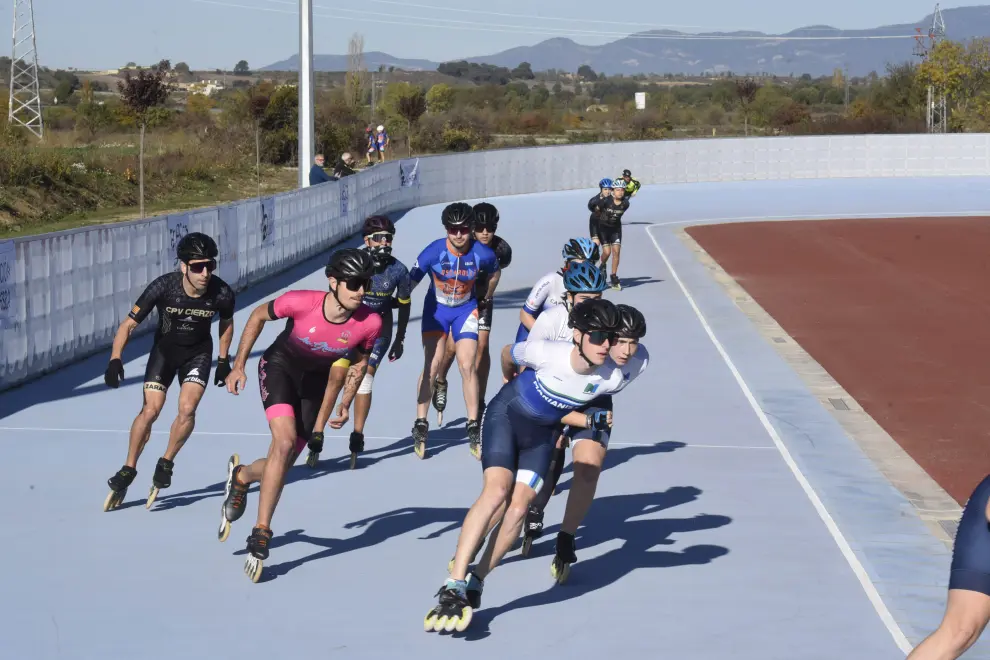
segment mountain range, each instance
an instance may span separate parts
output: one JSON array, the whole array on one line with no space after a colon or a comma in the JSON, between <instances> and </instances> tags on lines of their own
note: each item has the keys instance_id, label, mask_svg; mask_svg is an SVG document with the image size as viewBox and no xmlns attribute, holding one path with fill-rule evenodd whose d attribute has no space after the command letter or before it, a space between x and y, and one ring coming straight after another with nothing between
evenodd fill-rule
<instances>
[{"instance_id":1,"label":"mountain range","mask_svg":"<svg viewBox=\"0 0 990 660\"><path fill-rule=\"evenodd\" d=\"M698 75L714 73L798 75L829 75L837 68L847 67L850 75L859 76L875 71L883 75L888 64L896 64L919 59L913 55L915 28L920 28L925 36L934 21L930 14L917 22L883 26L865 30L844 30L824 25L808 26L783 34L770 35L760 32L730 32L690 34L667 30L641 32L600 46L582 45L568 38L552 38L531 46L516 47L491 55L460 58L469 62L513 68L528 61L534 71L553 69L571 72L586 64L597 72L609 74L675 74ZM946 37L955 41L990 36L990 6L974 6L942 10ZM377 70L381 65L410 70L435 70L440 63L427 60L398 58L381 51L363 53L367 70ZM348 55L314 55L314 69L320 71L345 71L348 63ZM297 55L270 65L261 70L298 71L299 59ZM799 37L872 37L868 39L837 39L803 40Z\"/></svg>"}]
</instances>

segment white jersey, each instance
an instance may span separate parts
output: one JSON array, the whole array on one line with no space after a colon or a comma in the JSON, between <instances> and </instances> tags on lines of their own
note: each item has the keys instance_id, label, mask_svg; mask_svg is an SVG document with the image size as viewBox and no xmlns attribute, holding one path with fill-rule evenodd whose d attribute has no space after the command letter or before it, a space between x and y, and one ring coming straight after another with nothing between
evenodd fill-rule
<instances>
[{"instance_id":1,"label":"white jersey","mask_svg":"<svg viewBox=\"0 0 990 660\"><path fill-rule=\"evenodd\" d=\"M620 366L609 357L603 366L611 367L621 374L622 382L619 388L609 394L617 394L646 370L649 362L649 353L645 345L639 344L636 353L630 358L624 366Z\"/></svg>"},{"instance_id":2,"label":"white jersey","mask_svg":"<svg viewBox=\"0 0 990 660\"><path fill-rule=\"evenodd\" d=\"M524 304L525 311L534 317L538 317L543 311L558 305L564 305L566 290L564 286L563 276L558 272L553 272L540 279L531 291Z\"/></svg>"},{"instance_id":3,"label":"white jersey","mask_svg":"<svg viewBox=\"0 0 990 660\"><path fill-rule=\"evenodd\" d=\"M549 425L558 423L563 416L601 396L617 393L631 380L632 374L608 361L588 374L578 374L571 365L570 356L574 345L569 342L527 341L514 344L511 349L511 355L515 365L529 367L510 383L516 394L513 404L517 404L525 415L536 423Z\"/></svg>"},{"instance_id":4,"label":"white jersey","mask_svg":"<svg viewBox=\"0 0 990 660\"><path fill-rule=\"evenodd\" d=\"M573 329L568 327L569 313L566 305L556 305L538 316L528 336L528 341L573 341Z\"/></svg>"}]
</instances>

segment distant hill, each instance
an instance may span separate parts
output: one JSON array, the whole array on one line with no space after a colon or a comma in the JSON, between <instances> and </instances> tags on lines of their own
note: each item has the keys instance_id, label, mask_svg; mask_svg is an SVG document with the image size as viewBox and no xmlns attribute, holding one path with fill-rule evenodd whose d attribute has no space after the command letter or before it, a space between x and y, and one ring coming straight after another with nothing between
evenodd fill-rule
<instances>
[{"instance_id":1,"label":"distant hill","mask_svg":"<svg viewBox=\"0 0 990 660\"><path fill-rule=\"evenodd\" d=\"M730 40L702 39L697 37L726 35L755 37L862 36L879 37L915 34L915 28L920 26L926 35L934 17L930 14L916 22L862 30L842 30L828 26L807 26L784 34L770 35L758 32L708 33L693 35L667 30L642 32L601 46L585 46L566 38L553 38L534 45L514 48L491 55L461 58L469 62L484 63L513 68L523 61L530 63L534 71L553 69L574 72L585 63L596 71L608 74L667 73L695 75L730 71L737 74L769 73L781 75L796 74L827 75L846 65L851 75L865 75L873 71L883 74L888 63L900 63L913 60L914 39L798 40L736 39ZM957 40L990 36L990 6L975 6L943 10L947 38ZM423 60L395 58L385 53L373 52L364 55L368 70L377 69L379 64L407 69L435 69L440 63ZM318 55L314 57L316 70L347 70L347 55ZM264 67L268 70L298 70L298 56Z\"/></svg>"}]
</instances>

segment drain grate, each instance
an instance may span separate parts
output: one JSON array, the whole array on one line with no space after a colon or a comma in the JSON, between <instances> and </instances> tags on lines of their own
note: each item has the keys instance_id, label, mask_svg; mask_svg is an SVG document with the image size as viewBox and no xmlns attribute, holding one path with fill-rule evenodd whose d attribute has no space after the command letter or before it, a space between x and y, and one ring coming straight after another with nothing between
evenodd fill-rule
<instances>
[{"instance_id":1,"label":"drain grate","mask_svg":"<svg viewBox=\"0 0 990 660\"><path fill-rule=\"evenodd\" d=\"M776 343L781 344L786 343L785 339L781 337L773 337L773 341Z\"/></svg>"},{"instance_id":2,"label":"drain grate","mask_svg":"<svg viewBox=\"0 0 990 660\"><path fill-rule=\"evenodd\" d=\"M843 399L839 398L829 398L829 401L836 410L848 411L850 408Z\"/></svg>"}]
</instances>

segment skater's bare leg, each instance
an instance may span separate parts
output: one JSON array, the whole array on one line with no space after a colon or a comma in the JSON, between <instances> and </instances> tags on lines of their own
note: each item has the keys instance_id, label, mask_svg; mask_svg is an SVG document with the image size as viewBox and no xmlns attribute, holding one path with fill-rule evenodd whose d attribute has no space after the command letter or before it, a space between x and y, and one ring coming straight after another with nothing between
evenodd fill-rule
<instances>
[{"instance_id":1,"label":"skater's bare leg","mask_svg":"<svg viewBox=\"0 0 990 660\"><path fill-rule=\"evenodd\" d=\"M492 518L500 506L504 503L512 488L514 475L511 471L501 467L491 467L484 471L484 484L482 492L467 514L459 536L451 577L456 580L465 580L470 560L485 536Z\"/></svg>"},{"instance_id":2,"label":"skater's bare leg","mask_svg":"<svg viewBox=\"0 0 990 660\"><path fill-rule=\"evenodd\" d=\"M978 640L990 619L990 597L982 593L959 589L950 589L948 593L948 598L945 615L939 627L907 656L907 660L956 660Z\"/></svg>"},{"instance_id":3,"label":"skater's bare leg","mask_svg":"<svg viewBox=\"0 0 990 660\"><path fill-rule=\"evenodd\" d=\"M561 527L561 531L573 536L589 510L595 494L606 451L600 443L589 440L584 440L573 445L572 450L573 478Z\"/></svg>"},{"instance_id":4,"label":"skater's bare leg","mask_svg":"<svg viewBox=\"0 0 990 660\"><path fill-rule=\"evenodd\" d=\"M150 438L152 426L160 414L166 399L166 392L156 389L149 389L146 384L143 394L143 404L139 413L133 422L130 430L129 445L126 465L132 468L136 468L137 462L146 444ZM156 383L153 387L159 387Z\"/></svg>"},{"instance_id":5,"label":"skater's bare leg","mask_svg":"<svg viewBox=\"0 0 990 660\"><path fill-rule=\"evenodd\" d=\"M455 353L462 380L464 398L467 411L467 419L472 420L477 420L479 403L478 392L478 377L476 367L477 340L464 338L456 343Z\"/></svg>"},{"instance_id":6,"label":"skater's bare leg","mask_svg":"<svg viewBox=\"0 0 990 660\"><path fill-rule=\"evenodd\" d=\"M372 392L365 394L359 393L355 395L354 402L354 431L363 434L366 422L369 415L372 402ZM367 371L367 375L374 376L377 370L377 367L368 366Z\"/></svg>"},{"instance_id":7,"label":"skater's bare leg","mask_svg":"<svg viewBox=\"0 0 990 660\"><path fill-rule=\"evenodd\" d=\"M620 261L621 247L619 244L614 244L612 247L613 258L611 270L611 274L616 277Z\"/></svg>"},{"instance_id":8,"label":"skater's bare leg","mask_svg":"<svg viewBox=\"0 0 990 660\"><path fill-rule=\"evenodd\" d=\"M440 357L440 361L437 367L437 379L441 382L446 382L450 370L453 364L456 354L454 341L451 335L447 335L444 345L443 353Z\"/></svg>"},{"instance_id":9,"label":"skater's bare leg","mask_svg":"<svg viewBox=\"0 0 990 660\"><path fill-rule=\"evenodd\" d=\"M297 436L295 417L290 416L283 416L269 420L273 438L263 471L260 490L258 514L256 526L269 528L276 504L283 487L285 474L291 464L290 460L295 451Z\"/></svg>"},{"instance_id":10,"label":"skater's bare leg","mask_svg":"<svg viewBox=\"0 0 990 660\"><path fill-rule=\"evenodd\" d=\"M484 401L487 389L487 384L490 373L491 362L489 350L489 345L490 331L479 332L477 347L476 367L479 401Z\"/></svg>"},{"instance_id":11,"label":"skater's bare leg","mask_svg":"<svg viewBox=\"0 0 990 660\"><path fill-rule=\"evenodd\" d=\"M194 429L196 411L206 388L196 383L189 382L182 385L180 389L177 415L171 427L168 445L164 454L164 458L173 461L180 450L191 434Z\"/></svg>"},{"instance_id":12,"label":"skater's bare leg","mask_svg":"<svg viewBox=\"0 0 990 660\"><path fill-rule=\"evenodd\" d=\"M417 419L426 418L432 395L432 383L439 367L438 353L442 351L443 344L446 340L446 335L437 335L432 333L423 335L424 361L424 368L420 375L418 383L417 404Z\"/></svg>"},{"instance_id":13,"label":"skater's bare leg","mask_svg":"<svg viewBox=\"0 0 990 660\"><path fill-rule=\"evenodd\" d=\"M475 569L474 574L483 581L494 569L508 552L519 537L529 508L536 496L536 491L525 483L515 482L509 503L496 534L490 539L484 552Z\"/></svg>"}]
</instances>

